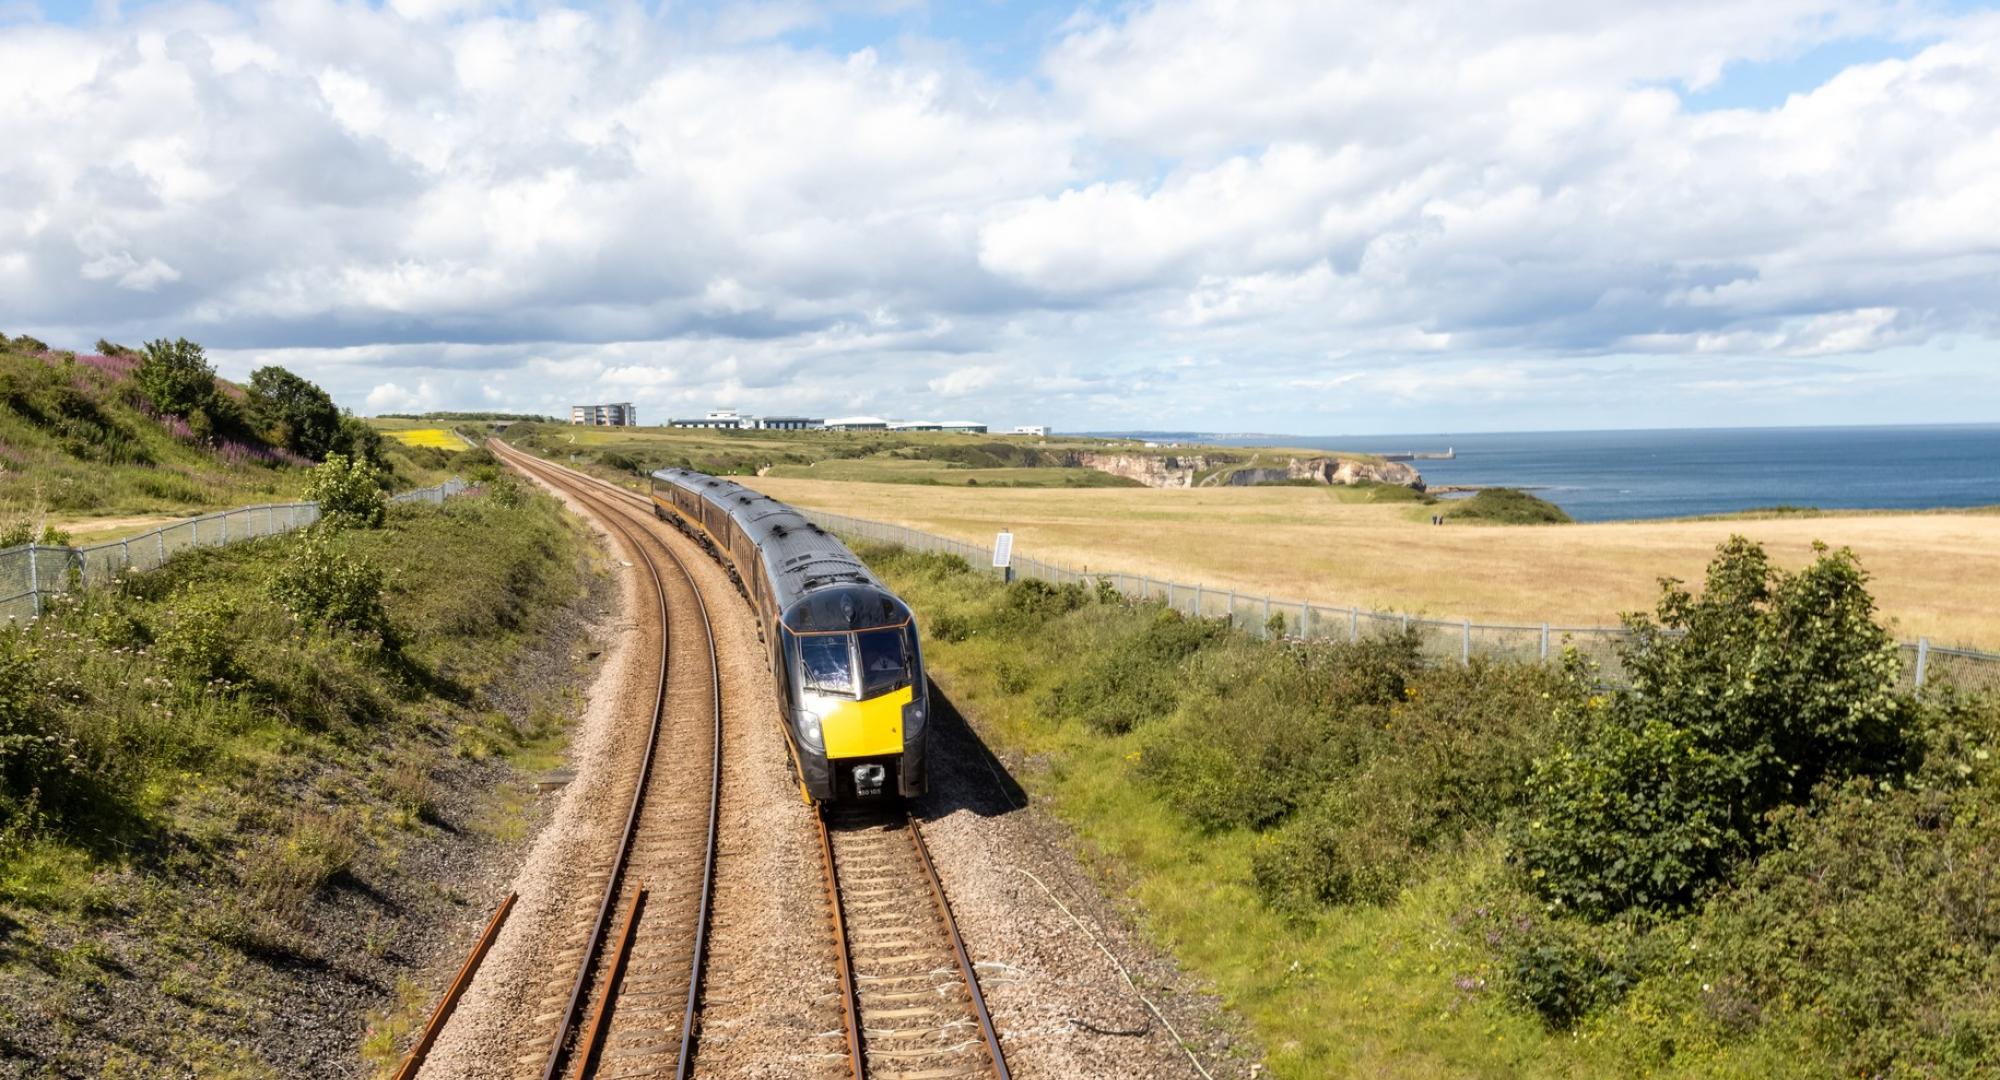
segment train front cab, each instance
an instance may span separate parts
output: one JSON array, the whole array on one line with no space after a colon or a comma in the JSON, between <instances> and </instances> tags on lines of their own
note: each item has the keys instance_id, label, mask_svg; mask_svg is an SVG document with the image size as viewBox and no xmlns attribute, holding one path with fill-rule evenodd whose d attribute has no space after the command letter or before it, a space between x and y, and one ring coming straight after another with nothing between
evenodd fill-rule
<instances>
[{"instance_id":1,"label":"train front cab","mask_svg":"<svg viewBox=\"0 0 2000 1080\"><path fill-rule=\"evenodd\" d=\"M790 728L797 745L801 778L809 797L818 802L850 802L895 795L918 796L926 790L925 750L929 704L914 624L906 615L899 623L846 630L812 631L781 627L791 702Z\"/></svg>"}]
</instances>

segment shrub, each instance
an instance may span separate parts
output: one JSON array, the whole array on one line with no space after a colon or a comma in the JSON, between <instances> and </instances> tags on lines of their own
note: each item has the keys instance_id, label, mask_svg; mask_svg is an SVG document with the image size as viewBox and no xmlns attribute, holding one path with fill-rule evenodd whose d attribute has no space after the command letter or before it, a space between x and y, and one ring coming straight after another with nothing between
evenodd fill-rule
<instances>
[{"instance_id":1,"label":"shrub","mask_svg":"<svg viewBox=\"0 0 2000 1080\"><path fill-rule=\"evenodd\" d=\"M381 603L383 580L382 572L352 550L332 531L316 527L303 531L291 541L289 554L270 579L271 595L297 619L303 622L385 635L388 627Z\"/></svg>"},{"instance_id":2,"label":"shrub","mask_svg":"<svg viewBox=\"0 0 2000 1080\"><path fill-rule=\"evenodd\" d=\"M142 358L134 372L136 384L158 412L192 419L209 411L216 398L215 373L198 344L183 338L170 342L163 339L145 343Z\"/></svg>"},{"instance_id":3,"label":"shrub","mask_svg":"<svg viewBox=\"0 0 2000 1080\"><path fill-rule=\"evenodd\" d=\"M1569 523L1573 520L1560 507L1521 490L1508 488L1488 488L1479 491L1469 498L1453 502L1446 516L1455 520L1470 520L1509 524L1548 524Z\"/></svg>"},{"instance_id":4,"label":"shrub","mask_svg":"<svg viewBox=\"0 0 2000 1080\"><path fill-rule=\"evenodd\" d=\"M181 680L197 684L237 676L235 636L232 631L240 614L239 608L228 596L212 589L201 589L190 583L177 593L157 634L157 643L161 657Z\"/></svg>"},{"instance_id":5,"label":"shrub","mask_svg":"<svg viewBox=\"0 0 2000 1080\"><path fill-rule=\"evenodd\" d=\"M1529 813L1516 839L1518 854L1536 888L1552 903L1601 918L1635 906L1658 910L1685 906L1759 845L1760 822L1771 809L1801 803L1823 781L1899 772L1906 760L1909 701L1897 694L1899 663L1895 644L1875 621L1863 574L1850 551L1820 552L1814 564L1794 575L1772 568L1760 547L1738 536L1720 547L1699 599L1672 581L1664 582L1658 623L1638 615L1627 620L1632 639L1620 651L1632 688L1564 710L1562 744L1537 767Z\"/></svg>"},{"instance_id":6,"label":"shrub","mask_svg":"<svg viewBox=\"0 0 2000 1080\"><path fill-rule=\"evenodd\" d=\"M1885 795L1868 782L1856 780L1832 795L1816 814L1788 807L1777 816L1784 843L1760 862L1739 887L1717 896L1703 919L1721 971L1714 981L1739 983L1753 1001L1792 1000L1809 1019L1816 1044L1842 1048L1849 1075L1970 1075L2000 1066L2000 1008L1990 998L2000 976L2000 816L1939 792L1899 791Z\"/></svg>"},{"instance_id":7,"label":"shrub","mask_svg":"<svg viewBox=\"0 0 2000 1080\"><path fill-rule=\"evenodd\" d=\"M1168 608L1154 606L1147 621L1135 625L1130 619L1092 621L1086 632L1097 639L1097 647L1075 651L1075 672L1052 689L1047 702L1051 713L1077 718L1099 734L1123 734L1151 718L1171 715L1179 699L1180 668L1187 658L1223 636L1227 629L1220 622L1188 618Z\"/></svg>"},{"instance_id":8,"label":"shrub","mask_svg":"<svg viewBox=\"0 0 2000 1080\"><path fill-rule=\"evenodd\" d=\"M304 497L319 504L322 522L333 528L379 528L385 519L387 505L379 468L367 460L332 453L309 473Z\"/></svg>"},{"instance_id":9,"label":"shrub","mask_svg":"<svg viewBox=\"0 0 2000 1080\"><path fill-rule=\"evenodd\" d=\"M33 818L43 803L62 799L66 786L80 775L81 766L72 737L53 722L52 712L40 700L34 652L21 629L10 627L0 630L0 835L18 832L19 819Z\"/></svg>"},{"instance_id":10,"label":"shrub","mask_svg":"<svg viewBox=\"0 0 2000 1080\"><path fill-rule=\"evenodd\" d=\"M1547 747L1550 712L1575 690L1566 677L1539 667L1480 663L1431 669L1409 683L1382 721L1384 733L1357 767L1256 850L1252 869L1261 892L1280 908L1303 909L1320 904L1389 902L1431 851L1454 849L1467 835L1491 826L1523 801L1534 760Z\"/></svg>"}]
</instances>

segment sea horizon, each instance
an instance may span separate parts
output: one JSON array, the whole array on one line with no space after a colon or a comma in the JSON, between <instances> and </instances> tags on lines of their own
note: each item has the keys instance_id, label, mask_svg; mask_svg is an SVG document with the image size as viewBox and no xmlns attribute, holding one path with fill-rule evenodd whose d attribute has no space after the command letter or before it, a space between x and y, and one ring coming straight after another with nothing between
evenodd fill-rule
<instances>
[{"instance_id":1,"label":"sea horizon","mask_svg":"<svg viewBox=\"0 0 2000 1080\"><path fill-rule=\"evenodd\" d=\"M1898 510L1967 509L2000 504L2000 422L1986 423L1627 428L1500 432L1415 432L1313 436L1277 433L1225 433L1164 430L1090 433L1103 436L1194 441L1233 447L1265 446L1380 454L1456 451L1456 459L1412 461L1429 486L1512 487L1530 490L1582 521L1639 520L1712 515L1778 507L1830 510Z\"/></svg>"}]
</instances>

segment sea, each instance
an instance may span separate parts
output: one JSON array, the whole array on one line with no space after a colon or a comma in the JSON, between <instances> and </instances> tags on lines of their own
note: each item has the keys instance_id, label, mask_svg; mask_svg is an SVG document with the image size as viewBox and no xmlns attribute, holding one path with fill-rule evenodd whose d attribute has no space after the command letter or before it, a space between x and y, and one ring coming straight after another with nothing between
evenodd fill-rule
<instances>
[{"instance_id":1,"label":"sea","mask_svg":"<svg viewBox=\"0 0 2000 1080\"><path fill-rule=\"evenodd\" d=\"M1455 459L1412 461L1429 485L1506 486L1528 489L1583 521L1699 516L1781 506L1829 509L1917 509L2000 505L2000 424L1971 425L1756 428L1484 433L1424 433L1352 436L1148 434L1152 437L1245 446L1266 445L1373 453L1455 450Z\"/></svg>"}]
</instances>

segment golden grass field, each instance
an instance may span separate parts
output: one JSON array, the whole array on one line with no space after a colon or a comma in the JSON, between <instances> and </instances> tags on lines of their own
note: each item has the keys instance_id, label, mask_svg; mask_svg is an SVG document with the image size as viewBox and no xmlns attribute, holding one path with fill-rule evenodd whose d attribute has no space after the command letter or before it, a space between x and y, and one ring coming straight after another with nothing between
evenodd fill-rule
<instances>
[{"instance_id":1,"label":"golden grass field","mask_svg":"<svg viewBox=\"0 0 2000 1080\"><path fill-rule=\"evenodd\" d=\"M1715 547L1734 532L1758 539L1785 566L1808 561L1813 540L1852 547L1874 578L1874 595L1899 637L1930 636L1935 643L2000 649L2000 512L1867 513L1794 518L1627 522L1550 526L1429 525L1430 508L1345 502L1337 490L1295 487L1196 489L972 489L763 477L739 479L786 501L989 544L1000 527L1012 528L1019 552L1069 565L1113 569L1285 598L1498 623L1610 625L1622 611L1652 609L1661 575L1697 580Z\"/></svg>"},{"instance_id":2,"label":"golden grass field","mask_svg":"<svg viewBox=\"0 0 2000 1080\"><path fill-rule=\"evenodd\" d=\"M409 446L427 447L450 451L462 451L468 448L464 440L452 432L442 428L431 427L426 428L388 429L383 433Z\"/></svg>"}]
</instances>

